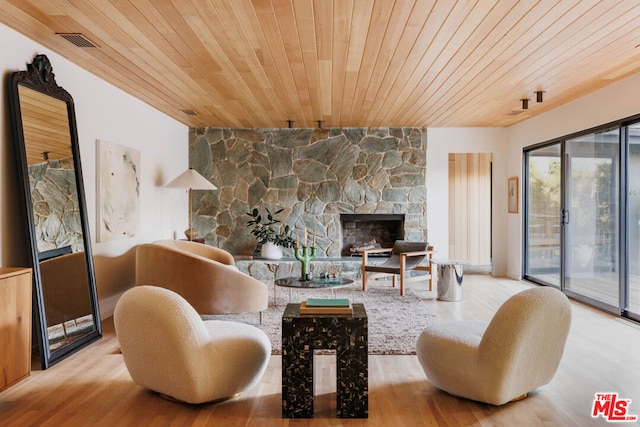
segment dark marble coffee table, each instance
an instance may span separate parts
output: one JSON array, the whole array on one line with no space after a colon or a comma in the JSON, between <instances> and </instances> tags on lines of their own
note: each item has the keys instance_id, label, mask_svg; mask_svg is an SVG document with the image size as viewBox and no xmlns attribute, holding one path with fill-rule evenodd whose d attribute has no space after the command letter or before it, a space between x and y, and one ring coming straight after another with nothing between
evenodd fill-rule
<instances>
[{"instance_id":1,"label":"dark marble coffee table","mask_svg":"<svg viewBox=\"0 0 640 427\"><path fill-rule=\"evenodd\" d=\"M282 418L312 418L314 413L313 360L314 350L323 349L336 350L337 399L336 414L337 418L368 418L368 320L364 305L360 303L353 303L353 314L345 315L300 315L300 304L288 304L282 318Z\"/></svg>"}]
</instances>

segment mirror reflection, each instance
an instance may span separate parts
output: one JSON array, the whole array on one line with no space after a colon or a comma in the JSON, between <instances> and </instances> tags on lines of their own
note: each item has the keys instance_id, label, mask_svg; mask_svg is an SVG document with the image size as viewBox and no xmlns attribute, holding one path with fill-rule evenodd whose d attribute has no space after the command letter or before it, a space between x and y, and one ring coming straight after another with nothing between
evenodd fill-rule
<instances>
[{"instance_id":1,"label":"mirror reflection","mask_svg":"<svg viewBox=\"0 0 640 427\"><path fill-rule=\"evenodd\" d=\"M57 85L50 62L45 55L37 55L25 71L11 73L9 77L9 103L20 170L20 182L24 197L25 214L33 275L33 297L34 333L38 341L42 367L46 368L102 336L87 220L73 99L69 93Z\"/></svg>"},{"instance_id":2,"label":"mirror reflection","mask_svg":"<svg viewBox=\"0 0 640 427\"><path fill-rule=\"evenodd\" d=\"M20 84L18 89L33 213L33 221L39 262L48 338L51 352L93 331L94 327L85 256L74 165L71 147L71 140L67 110L67 104L63 101L36 91Z\"/></svg>"},{"instance_id":3,"label":"mirror reflection","mask_svg":"<svg viewBox=\"0 0 640 427\"><path fill-rule=\"evenodd\" d=\"M74 165L71 150L71 140L67 116L66 103L21 85L18 88L23 125L24 139L36 235L38 254L68 246L75 252L83 250L82 233L78 203Z\"/></svg>"}]
</instances>

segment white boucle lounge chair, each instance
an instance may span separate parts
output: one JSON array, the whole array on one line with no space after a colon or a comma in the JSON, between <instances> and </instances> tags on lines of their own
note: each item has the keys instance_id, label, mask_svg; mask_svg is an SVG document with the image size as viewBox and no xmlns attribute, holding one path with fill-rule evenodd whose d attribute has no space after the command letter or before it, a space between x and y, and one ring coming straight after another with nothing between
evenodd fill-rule
<instances>
[{"instance_id":1,"label":"white boucle lounge chair","mask_svg":"<svg viewBox=\"0 0 640 427\"><path fill-rule=\"evenodd\" d=\"M490 322L470 321L444 322L434 325L422 333L417 342L417 355L428 379L436 387L450 394L495 405L499 405L525 397L531 391L550 382L560 363L570 326L571 308L566 296L557 289L548 287L537 287L519 293L511 297L500 307Z\"/></svg>"},{"instance_id":2,"label":"white boucle lounge chair","mask_svg":"<svg viewBox=\"0 0 640 427\"><path fill-rule=\"evenodd\" d=\"M114 324L126 366L134 382L171 399L194 404L224 400L233 397L254 386L265 372L271 353L271 345L267 336L256 327L240 323L216 320L204 321L187 301L175 292L155 286L138 286L126 291L117 303L114 314Z\"/></svg>"}]
</instances>

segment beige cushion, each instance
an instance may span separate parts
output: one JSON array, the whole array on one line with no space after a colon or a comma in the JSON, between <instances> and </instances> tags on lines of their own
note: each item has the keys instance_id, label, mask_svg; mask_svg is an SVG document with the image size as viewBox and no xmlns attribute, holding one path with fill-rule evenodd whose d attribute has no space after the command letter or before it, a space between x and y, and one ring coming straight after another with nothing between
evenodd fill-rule
<instances>
[{"instance_id":1,"label":"beige cushion","mask_svg":"<svg viewBox=\"0 0 640 427\"><path fill-rule=\"evenodd\" d=\"M197 312L179 295L166 289L150 286L140 286L128 290L117 303L114 314L114 324L126 366L133 380L144 387L188 403L199 403L220 400L242 392L256 384L265 371L272 350L268 337L259 329L250 325L225 321L202 321Z\"/></svg>"},{"instance_id":2,"label":"beige cushion","mask_svg":"<svg viewBox=\"0 0 640 427\"><path fill-rule=\"evenodd\" d=\"M136 253L136 285L148 285L159 286L176 292L188 301L199 314L220 314L264 311L268 305L268 289L265 284L237 270L232 256L226 251L196 242L169 240L162 240L153 243L140 245Z\"/></svg>"},{"instance_id":3,"label":"beige cushion","mask_svg":"<svg viewBox=\"0 0 640 427\"><path fill-rule=\"evenodd\" d=\"M548 383L555 374L563 353L570 326L571 308L566 296L556 288L538 287L521 292L508 299L496 313L490 323L474 321L442 322L424 331L418 339L417 356L430 382L435 386L451 394L496 405L504 404Z\"/></svg>"}]
</instances>

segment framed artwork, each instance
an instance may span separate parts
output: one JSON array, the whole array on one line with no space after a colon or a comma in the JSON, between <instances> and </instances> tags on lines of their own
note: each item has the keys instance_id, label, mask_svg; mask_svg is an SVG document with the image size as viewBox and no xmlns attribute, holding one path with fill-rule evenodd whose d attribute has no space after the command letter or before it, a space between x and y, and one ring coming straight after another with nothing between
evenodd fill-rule
<instances>
[{"instance_id":1,"label":"framed artwork","mask_svg":"<svg viewBox=\"0 0 640 427\"><path fill-rule=\"evenodd\" d=\"M518 183L518 177L512 177L508 179L508 213L518 213L518 190L519 192Z\"/></svg>"},{"instance_id":2,"label":"framed artwork","mask_svg":"<svg viewBox=\"0 0 640 427\"><path fill-rule=\"evenodd\" d=\"M140 212L140 154L138 150L103 140L97 140L97 208L98 231L97 242L101 242L132 237L138 233Z\"/></svg>"}]
</instances>

